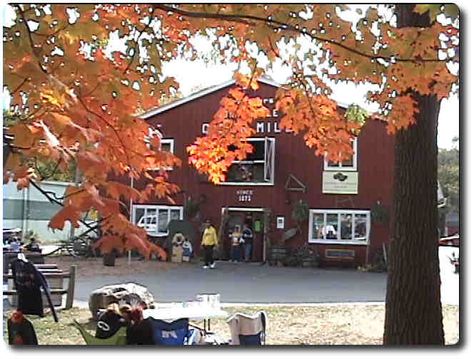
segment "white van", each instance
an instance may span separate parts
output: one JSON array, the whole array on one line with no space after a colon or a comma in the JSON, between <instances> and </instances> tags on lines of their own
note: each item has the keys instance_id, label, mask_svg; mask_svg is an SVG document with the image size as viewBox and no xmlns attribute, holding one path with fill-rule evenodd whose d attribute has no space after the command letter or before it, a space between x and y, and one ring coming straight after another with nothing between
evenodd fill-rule
<instances>
[{"instance_id":1,"label":"white van","mask_svg":"<svg viewBox=\"0 0 474 359\"><path fill-rule=\"evenodd\" d=\"M143 228L151 235L156 235L158 229L157 226L157 217L155 216L143 216L137 221L137 226Z\"/></svg>"}]
</instances>

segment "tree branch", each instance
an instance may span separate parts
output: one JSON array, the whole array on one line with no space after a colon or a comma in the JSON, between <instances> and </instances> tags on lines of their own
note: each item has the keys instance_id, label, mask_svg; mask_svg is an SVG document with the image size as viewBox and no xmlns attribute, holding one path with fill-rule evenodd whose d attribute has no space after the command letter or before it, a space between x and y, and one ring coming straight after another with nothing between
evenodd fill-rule
<instances>
[{"instance_id":1,"label":"tree branch","mask_svg":"<svg viewBox=\"0 0 474 359\"><path fill-rule=\"evenodd\" d=\"M144 32L149 28L153 19L153 14L155 10L155 8L153 8L153 12L149 15L149 20L148 22L143 29L139 32L136 42L137 43L134 48L134 52L126 68L124 69L123 74L124 74L128 71L134 60L137 52L137 48L139 45L138 41L139 41Z\"/></svg>"},{"instance_id":2,"label":"tree branch","mask_svg":"<svg viewBox=\"0 0 474 359\"><path fill-rule=\"evenodd\" d=\"M35 181L31 180L30 183L52 203L59 205L64 208L64 204L61 201L54 198L49 195L53 194L54 197L56 197L55 193L42 189ZM90 229L93 228L91 225L84 221L80 219L78 221L85 226ZM97 226L98 228L98 224L102 221L106 219L104 218L98 221L97 222Z\"/></svg>"},{"instance_id":3,"label":"tree branch","mask_svg":"<svg viewBox=\"0 0 474 359\"><path fill-rule=\"evenodd\" d=\"M41 61L40 60L38 51L42 51L37 49L35 45L32 37L32 33L28 25L27 20L25 16L25 14L19 5L15 5L15 6L20 14L23 24L27 31L28 38L32 52L36 58L37 59L37 63L40 69L43 73L48 74L47 70L41 65Z\"/></svg>"},{"instance_id":4,"label":"tree branch","mask_svg":"<svg viewBox=\"0 0 474 359\"><path fill-rule=\"evenodd\" d=\"M83 102L82 98L78 97L78 100L87 112L95 116L101 120L110 128L111 128L121 145L124 151L124 154L126 158L127 162L127 164L130 164L130 160L127 152L127 148L124 143L119 133L115 127L107 121L104 117L92 110L88 108L84 102Z\"/></svg>"},{"instance_id":5,"label":"tree branch","mask_svg":"<svg viewBox=\"0 0 474 359\"><path fill-rule=\"evenodd\" d=\"M218 19L226 21L241 23L249 25L254 25L254 23L249 20L253 20L257 22L262 22L275 29L290 30L309 37L315 40L332 44L360 56L373 60L383 60L391 62L395 60L399 62L413 62L417 63L422 62L445 62L444 60L436 59L410 58L399 58L395 56L385 56L369 54L363 52L337 41L311 34L293 25L268 18L262 18L257 16L241 14L224 14L216 13L196 12L180 9L179 8L163 4L155 4L154 7L167 12L172 12L184 16L194 18L203 18Z\"/></svg>"}]
</instances>

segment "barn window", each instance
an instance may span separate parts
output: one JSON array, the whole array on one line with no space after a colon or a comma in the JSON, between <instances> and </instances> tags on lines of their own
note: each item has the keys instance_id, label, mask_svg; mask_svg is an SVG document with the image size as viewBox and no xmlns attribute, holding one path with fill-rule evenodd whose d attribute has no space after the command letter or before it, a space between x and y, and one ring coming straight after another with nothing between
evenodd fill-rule
<instances>
[{"instance_id":1,"label":"barn window","mask_svg":"<svg viewBox=\"0 0 474 359\"><path fill-rule=\"evenodd\" d=\"M169 138L163 139L161 139L160 143L161 149L160 147L161 151L163 151L173 153L174 153L174 139Z\"/></svg>"},{"instance_id":2,"label":"barn window","mask_svg":"<svg viewBox=\"0 0 474 359\"><path fill-rule=\"evenodd\" d=\"M149 129L149 134L145 140L149 148L152 149L160 151L168 152L174 154L174 139L172 138L162 138L162 137L161 133L157 130ZM156 137L160 138L160 144L158 149L152 148L152 147L150 142L153 137ZM168 171L169 171L173 169L172 167L166 167L162 169ZM148 170L159 170L163 168L161 168L151 168Z\"/></svg>"},{"instance_id":3,"label":"barn window","mask_svg":"<svg viewBox=\"0 0 474 359\"><path fill-rule=\"evenodd\" d=\"M309 225L309 243L352 244L368 244L370 225L370 211L366 210L321 210L310 210Z\"/></svg>"},{"instance_id":4,"label":"barn window","mask_svg":"<svg viewBox=\"0 0 474 359\"><path fill-rule=\"evenodd\" d=\"M357 138L355 138L352 143L353 147L353 153L352 157L344 161L340 162L335 162L329 161L325 156L324 163L324 170L327 171L357 171Z\"/></svg>"},{"instance_id":5,"label":"barn window","mask_svg":"<svg viewBox=\"0 0 474 359\"><path fill-rule=\"evenodd\" d=\"M261 184L273 184L274 176L275 138L251 138L247 140L253 147L253 152L249 154L245 160L233 162L228 171L226 181L222 184L252 184L256 185Z\"/></svg>"},{"instance_id":6,"label":"barn window","mask_svg":"<svg viewBox=\"0 0 474 359\"><path fill-rule=\"evenodd\" d=\"M168 225L171 220L179 220L183 219L183 207L181 206L146 205L133 205L132 220L134 224L145 229L150 236L164 236L168 235Z\"/></svg>"}]
</instances>

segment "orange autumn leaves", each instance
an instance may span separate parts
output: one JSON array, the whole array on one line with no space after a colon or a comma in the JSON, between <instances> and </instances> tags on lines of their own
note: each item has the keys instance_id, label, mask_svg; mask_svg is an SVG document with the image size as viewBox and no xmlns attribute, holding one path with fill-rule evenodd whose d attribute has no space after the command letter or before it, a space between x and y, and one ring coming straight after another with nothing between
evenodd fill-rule
<instances>
[{"instance_id":1,"label":"orange autumn leaves","mask_svg":"<svg viewBox=\"0 0 474 359\"><path fill-rule=\"evenodd\" d=\"M269 116L270 112L264 105L260 98L252 98L247 95L243 87L238 86L230 89L226 97L221 100L219 109L213 118L210 124L207 135L199 138L191 145L187 149L190 163L200 172L206 174L211 182L216 184L224 181L228 167L236 160L243 160L253 149L251 145L244 140L252 136L255 132L253 125L257 119ZM249 85L255 88L258 86L254 80Z\"/></svg>"},{"instance_id":2,"label":"orange autumn leaves","mask_svg":"<svg viewBox=\"0 0 474 359\"><path fill-rule=\"evenodd\" d=\"M250 79L244 80L240 75L237 86L230 89L226 97L221 100L219 109L210 123L208 134L198 138L192 145L188 146L189 162L201 173L208 175L208 179L215 185L225 181L226 173L233 162L243 160L253 151L253 147L245 140L255 134L254 127L256 120L270 116L270 112L259 97L249 98L248 86L255 90L259 87L257 81ZM321 95L310 96L302 90L294 89L281 89L277 92L276 109L281 113L280 128L297 134L302 133L307 146L315 149L315 155L327 155L329 160L337 162L345 160L351 156L353 151L351 141L359 132L362 124L348 120L335 101Z\"/></svg>"},{"instance_id":3,"label":"orange autumn leaves","mask_svg":"<svg viewBox=\"0 0 474 359\"><path fill-rule=\"evenodd\" d=\"M33 181L41 181L42 177L35 167L35 161L51 160L57 163L59 170L66 170L71 162L77 165L83 181L67 191L64 207L51 221L51 227L61 229L68 220L75 226L89 208L98 210L109 231L121 235L104 237L103 249L136 247L150 254L153 248L146 246L145 232L129 223L128 202L170 197L179 189L169 182L166 170L150 171L150 168L163 169L180 165L179 159L159 149L160 137L148 139L150 125L136 116L176 95L179 86L174 78L164 75L163 64L187 51L197 56L191 40L194 35L214 34L210 38L216 60L222 63L247 61L256 67L253 77L237 75L237 85L221 100L221 106L210 123L208 134L195 140L188 148L189 162L214 183L222 182L232 161L244 159L253 149L245 139L255 134L254 121L267 117L269 112L260 99L251 94L258 86L256 78L268 69L251 56L257 52L271 61L281 58L298 37L313 41L316 52L307 51L299 58L295 53L283 60L301 77L292 76L293 83L278 92L275 105L281 116L280 128L303 136L305 143L319 155L326 153L332 161L342 160L352 153L350 141L359 132L361 124L347 120L335 103L321 92L322 76L310 86L311 79L320 75L304 76L309 68L318 68L330 80L374 84L380 88L367 97L381 106L377 117L385 121L390 132L407 128L414 122L418 109L411 92L446 98L457 81L444 62L397 61L391 57L437 57L439 51L455 46L458 29L435 22L427 29L396 29L371 7L356 25L339 17L343 5L300 4L184 4L169 6L164 4L100 5L39 5L12 5L17 15L14 26L4 28L4 78L11 95L12 109L20 118L5 131L12 137L10 154L4 166L4 178L16 181L19 188L27 187ZM124 39L123 51L109 50L111 32ZM131 179L145 178L148 183L139 189L132 189L128 184ZM384 61L371 59L371 55L385 57ZM449 39L440 45L443 36ZM294 65L305 62L307 67Z\"/></svg>"}]
</instances>

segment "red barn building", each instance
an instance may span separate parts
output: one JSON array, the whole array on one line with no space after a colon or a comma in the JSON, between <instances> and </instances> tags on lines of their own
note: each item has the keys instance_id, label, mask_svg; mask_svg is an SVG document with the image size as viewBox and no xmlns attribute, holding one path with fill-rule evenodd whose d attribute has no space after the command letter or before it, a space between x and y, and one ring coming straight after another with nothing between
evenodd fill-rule
<instances>
[{"instance_id":1,"label":"red barn building","mask_svg":"<svg viewBox=\"0 0 474 359\"><path fill-rule=\"evenodd\" d=\"M279 128L279 114L274 108L274 99L278 84L262 79L259 88L253 95L259 95L271 112L271 117L256 122L256 136L249 140L255 151L244 161L234 163L229 170L226 182L219 185L212 184L188 163L186 149L197 137L206 133L208 124L219 107L220 100L224 97L234 81L215 86L146 113L142 117L159 130L163 136L162 146L183 160L180 168L170 169L169 179L183 190L174 197L175 203L171 204L164 199L142 203L132 203L132 220L142 226L148 221L147 229L152 236L167 236L167 223L173 219L183 219L187 201L199 202L199 213L194 221L197 228L199 222L209 217L220 232L221 258L228 259L230 248L228 233L233 226L249 222L255 233L253 261L263 261L267 260L269 246L284 243L289 248L308 246L318 252L323 264L339 264L362 265L371 262L389 239L389 225L386 219L391 207L394 141L392 136L387 136L384 123L377 121L368 121L354 143L354 154L352 159L343 163L330 163L306 146L301 135L287 133ZM299 212L299 222L295 220L294 212Z\"/></svg>"}]
</instances>

